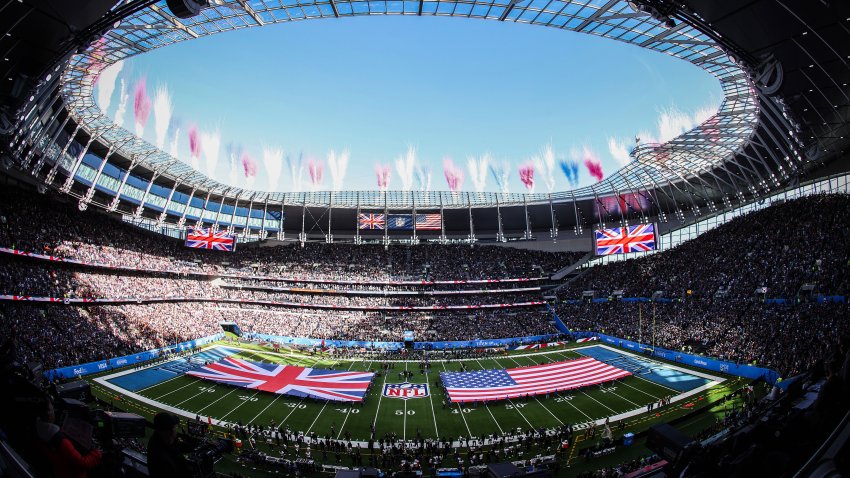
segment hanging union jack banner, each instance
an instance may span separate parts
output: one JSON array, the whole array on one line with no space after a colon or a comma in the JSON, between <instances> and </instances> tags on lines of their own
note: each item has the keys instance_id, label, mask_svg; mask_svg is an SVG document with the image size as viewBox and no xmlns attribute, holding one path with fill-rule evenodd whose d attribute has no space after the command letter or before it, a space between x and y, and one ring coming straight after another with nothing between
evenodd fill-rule
<instances>
[{"instance_id":1,"label":"hanging union jack banner","mask_svg":"<svg viewBox=\"0 0 850 478\"><path fill-rule=\"evenodd\" d=\"M185 246L192 248L209 249L233 252L235 247L236 239L235 235L229 234L225 231L214 232L211 228L207 229L201 228L188 227Z\"/></svg>"},{"instance_id":2,"label":"hanging union jack banner","mask_svg":"<svg viewBox=\"0 0 850 478\"><path fill-rule=\"evenodd\" d=\"M240 387L279 394L333 401L362 402L374 375L372 372L353 372L308 368L288 365L254 362L232 357L227 357L216 362L186 372L187 375Z\"/></svg>"},{"instance_id":3,"label":"hanging union jack banner","mask_svg":"<svg viewBox=\"0 0 850 478\"><path fill-rule=\"evenodd\" d=\"M636 252L651 251L656 249L656 241L654 224L639 224L639 225L608 229L599 229L595 231L596 247L596 255L606 255Z\"/></svg>"},{"instance_id":4,"label":"hanging union jack banner","mask_svg":"<svg viewBox=\"0 0 850 478\"><path fill-rule=\"evenodd\" d=\"M358 214L358 225L359 229L378 229L383 230L385 227L385 214Z\"/></svg>"}]
</instances>

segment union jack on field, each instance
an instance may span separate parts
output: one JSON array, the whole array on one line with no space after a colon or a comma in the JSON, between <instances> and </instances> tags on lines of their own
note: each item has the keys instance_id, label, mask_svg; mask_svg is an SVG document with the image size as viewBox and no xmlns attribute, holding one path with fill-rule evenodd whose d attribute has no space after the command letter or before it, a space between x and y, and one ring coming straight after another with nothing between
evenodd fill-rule
<instances>
[{"instance_id":1,"label":"union jack on field","mask_svg":"<svg viewBox=\"0 0 850 478\"><path fill-rule=\"evenodd\" d=\"M232 357L227 357L219 361L187 372L187 375L245 388L280 394L338 401L361 402L375 374L366 372L354 372L317 369L286 365L254 362Z\"/></svg>"},{"instance_id":2,"label":"union jack on field","mask_svg":"<svg viewBox=\"0 0 850 478\"><path fill-rule=\"evenodd\" d=\"M212 249L233 252L236 240L235 236L224 231L213 232L212 229L208 229L189 227L187 229L187 236L185 246L191 248Z\"/></svg>"},{"instance_id":3,"label":"union jack on field","mask_svg":"<svg viewBox=\"0 0 850 478\"><path fill-rule=\"evenodd\" d=\"M596 251L597 255L606 255L656 250L654 224L640 224L633 226L629 226L621 228L605 229L599 229L595 231L596 241Z\"/></svg>"}]
</instances>

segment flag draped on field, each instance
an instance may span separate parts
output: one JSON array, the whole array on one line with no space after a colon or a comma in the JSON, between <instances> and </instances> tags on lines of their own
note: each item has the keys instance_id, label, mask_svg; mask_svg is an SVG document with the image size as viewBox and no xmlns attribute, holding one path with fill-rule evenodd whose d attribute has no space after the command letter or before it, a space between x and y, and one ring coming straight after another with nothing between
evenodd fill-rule
<instances>
[{"instance_id":1,"label":"flag draped on field","mask_svg":"<svg viewBox=\"0 0 850 478\"><path fill-rule=\"evenodd\" d=\"M211 228L206 229L200 228L188 227L185 246L190 248L211 249L215 250L228 251L233 252L236 240L235 236L224 231L213 232Z\"/></svg>"},{"instance_id":2,"label":"flag draped on field","mask_svg":"<svg viewBox=\"0 0 850 478\"><path fill-rule=\"evenodd\" d=\"M599 229L595 231L596 243L596 251L597 255L605 255L636 252L656 250L654 224L639 224L639 225L608 229Z\"/></svg>"},{"instance_id":3,"label":"flag draped on field","mask_svg":"<svg viewBox=\"0 0 850 478\"><path fill-rule=\"evenodd\" d=\"M485 370L469 372L443 372L440 376L452 402L473 402L499 400L550 393L603 383L631 375L631 373L596 360L591 357L567 361L543 365L513 368L504 370Z\"/></svg>"},{"instance_id":4,"label":"flag draped on field","mask_svg":"<svg viewBox=\"0 0 850 478\"><path fill-rule=\"evenodd\" d=\"M362 402L374 375L373 373L340 371L300 367L296 366L255 362L232 357L228 357L219 361L186 372L186 374L200 378L245 388L286 395L336 401Z\"/></svg>"}]
</instances>

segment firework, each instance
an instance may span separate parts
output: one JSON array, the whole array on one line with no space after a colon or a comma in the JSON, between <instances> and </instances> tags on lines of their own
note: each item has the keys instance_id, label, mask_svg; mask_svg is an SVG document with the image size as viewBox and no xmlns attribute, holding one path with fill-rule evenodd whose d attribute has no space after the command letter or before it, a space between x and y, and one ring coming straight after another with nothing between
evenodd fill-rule
<instances>
[{"instance_id":1,"label":"firework","mask_svg":"<svg viewBox=\"0 0 850 478\"><path fill-rule=\"evenodd\" d=\"M302 189L304 168L303 167L303 153L299 153L298 158L294 159L288 155L286 157L286 161L292 183L292 192L300 192Z\"/></svg>"},{"instance_id":2,"label":"firework","mask_svg":"<svg viewBox=\"0 0 850 478\"><path fill-rule=\"evenodd\" d=\"M116 82L123 66L123 61L119 61L101 71L99 77L98 84L97 101L103 111L105 112L111 104L111 98L114 91Z\"/></svg>"},{"instance_id":3,"label":"firework","mask_svg":"<svg viewBox=\"0 0 850 478\"><path fill-rule=\"evenodd\" d=\"M124 127L124 118L126 111L127 104L129 99L129 96L126 90L126 84L123 78L120 80L119 95L119 102L114 116L115 124Z\"/></svg>"},{"instance_id":4,"label":"firework","mask_svg":"<svg viewBox=\"0 0 850 478\"><path fill-rule=\"evenodd\" d=\"M457 192L462 188L464 180L464 173L462 169L456 166L451 158L447 157L443 159L444 169L444 174L449 190L453 192Z\"/></svg>"},{"instance_id":5,"label":"firework","mask_svg":"<svg viewBox=\"0 0 850 478\"><path fill-rule=\"evenodd\" d=\"M180 132L181 131L180 124L180 120L177 118L173 118L170 124L169 128L171 132L172 139L169 150L172 157L178 158L178 152Z\"/></svg>"},{"instance_id":6,"label":"firework","mask_svg":"<svg viewBox=\"0 0 850 478\"><path fill-rule=\"evenodd\" d=\"M327 159L332 181L332 191L338 191L342 189L350 156L349 150L344 150L338 154L332 149L328 154Z\"/></svg>"},{"instance_id":7,"label":"firework","mask_svg":"<svg viewBox=\"0 0 850 478\"><path fill-rule=\"evenodd\" d=\"M500 191L504 194L508 194L510 189L509 182L509 177L510 165L506 162L495 162L489 166L490 172L495 181Z\"/></svg>"},{"instance_id":8,"label":"firework","mask_svg":"<svg viewBox=\"0 0 850 478\"><path fill-rule=\"evenodd\" d=\"M241 162L244 174L245 180L245 184L248 189L252 187L257 174L257 166L256 162L253 158L248 152L243 150L241 154Z\"/></svg>"},{"instance_id":9,"label":"firework","mask_svg":"<svg viewBox=\"0 0 850 478\"><path fill-rule=\"evenodd\" d=\"M189 125L188 134L191 166L198 171L200 167L200 158L202 146L201 145L201 139L196 125Z\"/></svg>"},{"instance_id":10,"label":"firework","mask_svg":"<svg viewBox=\"0 0 850 478\"><path fill-rule=\"evenodd\" d=\"M525 163L518 168L519 176L521 181L524 185L527 191L532 192L534 191L535 185L534 177L535 173L535 167L533 163Z\"/></svg>"},{"instance_id":11,"label":"firework","mask_svg":"<svg viewBox=\"0 0 850 478\"><path fill-rule=\"evenodd\" d=\"M551 144L547 144L542 150L540 155L534 158L535 169L539 172L538 176L542 176L543 181L546 185L549 192L553 192L555 185L555 153Z\"/></svg>"},{"instance_id":12,"label":"firework","mask_svg":"<svg viewBox=\"0 0 850 478\"><path fill-rule=\"evenodd\" d=\"M472 157L468 157L467 161L467 165L470 175L470 177L476 192L481 192L485 189L488 171L488 169L491 159L489 154L485 154L478 158Z\"/></svg>"},{"instance_id":13,"label":"firework","mask_svg":"<svg viewBox=\"0 0 850 478\"><path fill-rule=\"evenodd\" d=\"M396 171L402 183L402 190L411 190L413 186L413 181L416 159L416 152L413 146L409 146L405 155L396 158L395 163Z\"/></svg>"},{"instance_id":14,"label":"firework","mask_svg":"<svg viewBox=\"0 0 850 478\"><path fill-rule=\"evenodd\" d=\"M432 175L430 167L416 166L414 173L414 177L417 187L419 191L430 191L431 187Z\"/></svg>"},{"instance_id":15,"label":"firework","mask_svg":"<svg viewBox=\"0 0 850 478\"><path fill-rule=\"evenodd\" d=\"M583 156L584 160L584 164L589 173L597 182L602 180L604 176L601 163L596 155L589 147L585 147Z\"/></svg>"},{"instance_id":16,"label":"firework","mask_svg":"<svg viewBox=\"0 0 850 478\"><path fill-rule=\"evenodd\" d=\"M162 149L165 143L166 135L172 115L173 109L170 95L167 89L163 86L158 86L155 93L153 103L155 135L155 142L157 147Z\"/></svg>"},{"instance_id":17,"label":"firework","mask_svg":"<svg viewBox=\"0 0 850 478\"><path fill-rule=\"evenodd\" d=\"M632 158L631 157L625 141L619 141L614 138L608 138L608 146L609 154L616 160L619 165L624 166L630 162Z\"/></svg>"},{"instance_id":18,"label":"firework","mask_svg":"<svg viewBox=\"0 0 850 478\"><path fill-rule=\"evenodd\" d=\"M577 186L579 182L579 163L576 161L570 161L563 159L559 160L559 165L562 171L567 179L568 183L573 187Z\"/></svg>"},{"instance_id":19,"label":"firework","mask_svg":"<svg viewBox=\"0 0 850 478\"><path fill-rule=\"evenodd\" d=\"M136 85L134 91L134 107L135 135L142 138L146 124L151 111L151 101L146 91L146 80L143 76Z\"/></svg>"},{"instance_id":20,"label":"firework","mask_svg":"<svg viewBox=\"0 0 850 478\"><path fill-rule=\"evenodd\" d=\"M279 185L278 184L281 172L284 153L280 148L270 148L266 147L263 152L263 161L268 177L268 189L271 191L276 191Z\"/></svg>"},{"instance_id":21,"label":"firework","mask_svg":"<svg viewBox=\"0 0 850 478\"><path fill-rule=\"evenodd\" d=\"M308 170L311 182L312 188L315 191L322 182L324 171L324 164L322 161L311 158L308 161Z\"/></svg>"},{"instance_id":22,"label":"firework","mask_svg":"<svg viewBox=\"0 0 850 478\"><path fill-rule=\"evenodd\" d=\"M387 191L389 187L390 177L390 169L389 165L381 164L375 164L375 170L376 176L378 189L382 191Z\"/></svg>"},{"instance_id":23,"label":"firework","mask_svg":"<svg viewBox=\"0 0 850 478\"><path fill-rule=\"evenodd\" d=\"M200 144L203 145L202 151L206 160L206 171L208 176L212 178L216 176L218 165L220 149L220 141L221 137L220 132L217 130L210 132L202 132L200 136Z\"/></svg>"}]
</instances>

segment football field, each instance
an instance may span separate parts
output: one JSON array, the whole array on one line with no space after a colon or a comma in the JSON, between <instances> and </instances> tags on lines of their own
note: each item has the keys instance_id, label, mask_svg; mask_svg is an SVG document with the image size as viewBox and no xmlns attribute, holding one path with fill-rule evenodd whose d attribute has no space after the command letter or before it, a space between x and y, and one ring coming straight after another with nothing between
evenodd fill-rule
<instances>
[{"instance_id":1,"label":"football field","mask_svg":"<svg viewBox=\"0 0 850 478\"><path fill-rule=\"evenodd\" d=\"M296 432L315 432L318 436L364 442L370 439L373 425L376 440L390 434L401 440L436 439L456 441L463 437L480 437L530 430L551 429L570 424L581 429L610 418L613 423L623 419L629 429L697 407L717 389L726 394L725 378L638 357L611 347L597 344L573 344L567 347L514 352L497 357L454 361L431 361L429 369L422 369L417 361L336 360L326 355L286 350L279 351L254 345L217 343L195 356L160 363L141 370L133 369L98 377L92 383L97 394L114 398L118 393L122 408L149 416L159 410L168 410L187 418L201 417L217 426L232 424L280 427ZM513 368L580 358L590 356L633 372L630 377L564 393L478 404L451 404L440 384L439 372ZM185 371L207 361L214 361L225 356L237 357L256 362L275 363L341 371L371 371L377 373L363 403L351 404L286 396L228 385L186 375ZM403 399L384 393L386 384L427 384L427 392L416 398ZM672 396L673 403L647 413L647 405Z\"/></svg>"}]
</instances>

